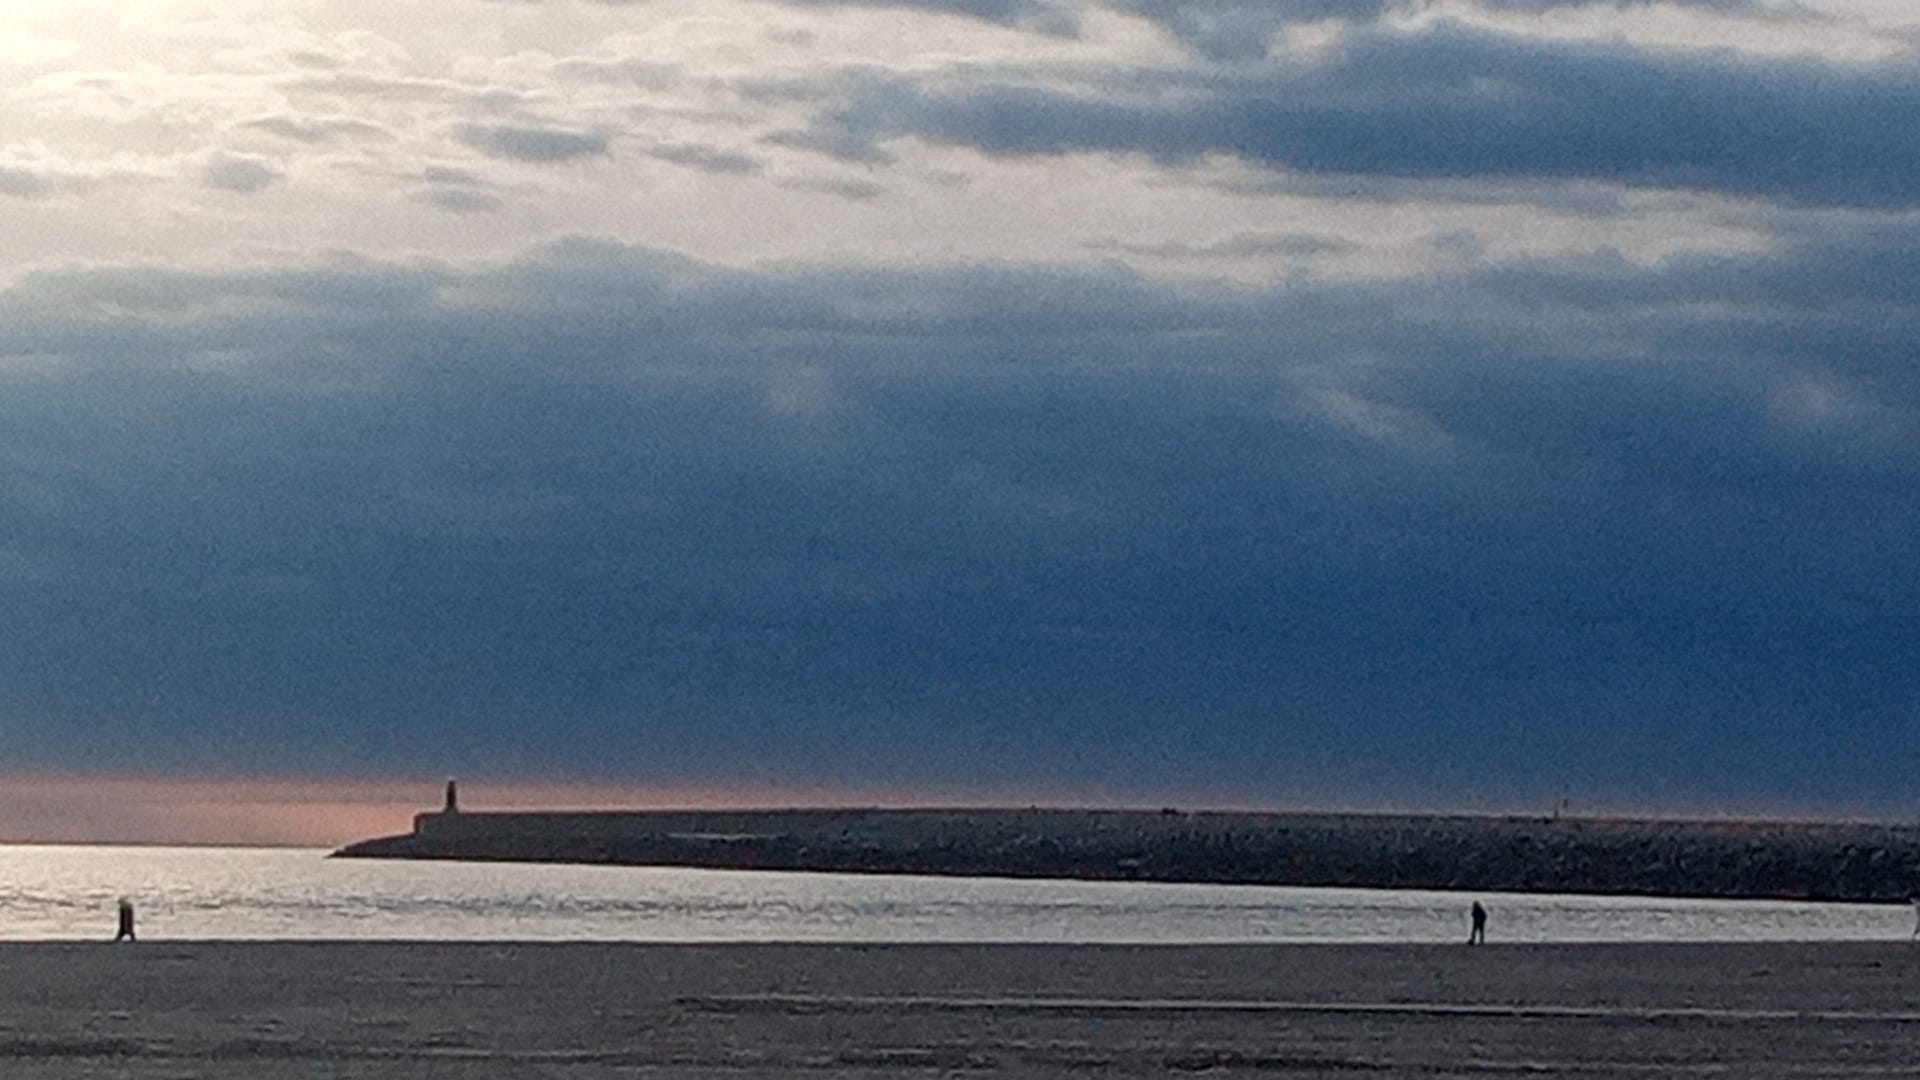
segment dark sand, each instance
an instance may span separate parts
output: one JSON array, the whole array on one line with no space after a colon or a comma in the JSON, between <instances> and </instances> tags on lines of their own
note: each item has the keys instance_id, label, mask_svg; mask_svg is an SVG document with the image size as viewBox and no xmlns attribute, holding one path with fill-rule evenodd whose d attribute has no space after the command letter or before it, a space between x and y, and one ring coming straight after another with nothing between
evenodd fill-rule
<instances>
[{"instance_id":1,"label":"dark sand","mask_svg":"<svg viewBox=\"0 0 1920 1080\"><path fill-rule=\"evenodd\" d=\"M39 1078L432 1078L1085 1077L1190 1075L1310 1078L1474 1076L1791 1078L1920 1076L1920 947L1903 942L1789 945L1109 947L1037 946L750 946L147 943L0 945L0 1076Z\"/></svg>"}]
</instances>

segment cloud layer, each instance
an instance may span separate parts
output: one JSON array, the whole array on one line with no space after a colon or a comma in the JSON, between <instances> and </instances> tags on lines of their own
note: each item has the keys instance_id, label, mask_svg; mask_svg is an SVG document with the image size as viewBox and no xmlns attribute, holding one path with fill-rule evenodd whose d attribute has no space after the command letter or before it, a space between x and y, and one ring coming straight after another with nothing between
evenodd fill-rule
<instances>
[{"instance_id":1,"label":"cloud layer","mask_svg":"<svg viewBox=\"0 0 1920 1080\"><path fill-rule=\"evenodd\" d=\"M1841 69L1821 62L1742 59L1717 52L1656 52L1610 44L1553 44L1441 25L1417 32L1371 31L1356 34L1332 56L1245 72L1141 70L1055 84L982 80L856 80L821 124L839 137L878 141L910 135L971 146L991 154L1140 153L1166 163L1190 162L1215 153L1298 173L1407 179L1580 180L1821 204L1912 207L1920 194L1912 169L1914 146L1907 117L1920 107L1920 71L1911 60Z\"/></svg>"},{"instance_id":2,"label":"cloud layer","mask_svg":"<svg viewBox=\"0 0 1920 1080\"><path fill-rule=\"evenodd\" d=\"M215 12L157 1L133 13L34 2L0 11L0 231L0 714L15 768L79 774L496 774L739 790L930 791L1219 804L1519 807L1570 795L1593 807L1911 813L1920 697L1917 318L1920 16L1832 2L1524 0L1019 0L298 3Z\"/></svg>"},{"instance_id":3,"label":"cloud layer","mask_svg":"<svg viewBox=\"0 0 1920 1080\"><path fill-rule=\"evenodd\" d=\"M1565 785L1644 797L1831 795L1840 769L1863 801L1914 764L1913 491L1920 467L1920 382L1912 377L1911 232L1647 270L1610 260L1570 260L1436 276L1415 284L1240 288L1171 285L1116 270L802 266L739 272L656 252L581 241L488 269L356 262L232 276L147 268L35 275L0 297L14 355L4 380L8 704L19 761L191 765L206 754L262 769L292 761L419 772L504 761L528 770L628 770L645 778L931 782L965 768L992 782L1279 795L1519 799Z\"/></svg>"}]
</instances>

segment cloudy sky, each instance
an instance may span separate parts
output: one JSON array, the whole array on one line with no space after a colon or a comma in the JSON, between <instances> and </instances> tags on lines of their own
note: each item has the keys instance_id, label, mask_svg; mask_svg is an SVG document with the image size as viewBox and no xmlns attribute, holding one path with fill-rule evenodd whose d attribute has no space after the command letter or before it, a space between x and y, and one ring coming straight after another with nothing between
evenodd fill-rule
<instances>
[{"instance_id":1,"label":"cloudy sky","mask_svg":"<svg viewBox=\"0 0 1920 1080\"><path fill-rule=\"evenodd\" d=\"M445 774L498 802L979 802L1507 810L1571 799L1576 811L1920 816L1920 5L1884 0L9 0L0 15L0 772L0 838L347 840L433 800Z\"/></svg>"}]
</instances>

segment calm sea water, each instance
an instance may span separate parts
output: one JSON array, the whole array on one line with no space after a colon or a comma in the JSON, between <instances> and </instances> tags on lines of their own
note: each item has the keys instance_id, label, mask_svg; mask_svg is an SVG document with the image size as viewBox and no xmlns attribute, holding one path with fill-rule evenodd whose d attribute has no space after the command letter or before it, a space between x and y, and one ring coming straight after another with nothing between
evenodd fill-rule
<instances>
[{"instance_id":1,"label":"calm sea water","mask_svg":"<svg viewBox=\"0 0 1920 1080\"><path fill-rule=\"evenodd\" d=\"M1450 942L1465 938L1468 895L1436 892L934 878L639 868L328 859L322 850L76 846L0 846L0 940L111 938L116 896L127 895L137 906L142 937L182 939L301 939L982 942ZM1592 941L1904 939L1912 930L1912 911L1892 906L1494 894L1479 896L1492 913L1489 937L1496 941Z\"/></svg>"}]
</instances>

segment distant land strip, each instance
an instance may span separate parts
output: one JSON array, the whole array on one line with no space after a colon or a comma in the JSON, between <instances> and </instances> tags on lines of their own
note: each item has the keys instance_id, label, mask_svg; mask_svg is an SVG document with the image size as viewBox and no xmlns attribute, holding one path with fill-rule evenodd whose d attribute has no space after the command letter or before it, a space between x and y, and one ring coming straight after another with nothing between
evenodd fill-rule
<instances>
[{"instance_id":1,"label":"distant land strip","mask_svg":"<svg viewBox=\"0 0 1920 1080\"><path fill-rule=\"evenodd\" d=\"M1334 814L1032 809L806 809L742 811L435 812L416 816L413 833L350 844L336 856L609 864L801 871L1626 895L1872 902L1901 902L1920 888L1920 826L1762 821L1673 821L1562 817Z\"/></svg>"}]
</instances>

